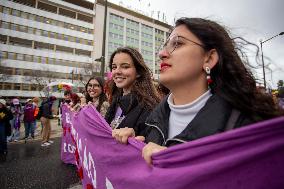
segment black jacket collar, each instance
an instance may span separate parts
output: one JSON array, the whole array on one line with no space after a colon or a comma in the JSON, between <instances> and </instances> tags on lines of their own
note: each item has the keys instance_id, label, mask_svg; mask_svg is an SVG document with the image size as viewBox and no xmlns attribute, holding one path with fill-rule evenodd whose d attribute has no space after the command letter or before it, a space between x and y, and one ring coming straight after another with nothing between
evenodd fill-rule
<instances>
[{"instance_id":1,"label":"black jacket collar","mask_svg":"<svg viewBox=\"0 0 284 189\"><path fill-rule=\"evenodd\" d=\"M232 107L223 99L219 96L215 94L210 97L203 108L200 110L194 118L181 133L173 138L174 139L167 140L168 136L169 125L169 121L170 109L167 100L168 96L164 99L148 118L146 121L146 126L150 127L149 131L155 128L161 132L158 132L161 136L157 136L149 134L148 139L146 135L146 141L148 142L152 141L161 145L170 145L173 143L184 141L189 141L193 140L225 131L224 130L227 122L229 118L232 111ZM163 141L164 144L161 144L162 140L158 140L154 137L162 137L161 134L165 138Z\"/></svg>"}]
</instances>

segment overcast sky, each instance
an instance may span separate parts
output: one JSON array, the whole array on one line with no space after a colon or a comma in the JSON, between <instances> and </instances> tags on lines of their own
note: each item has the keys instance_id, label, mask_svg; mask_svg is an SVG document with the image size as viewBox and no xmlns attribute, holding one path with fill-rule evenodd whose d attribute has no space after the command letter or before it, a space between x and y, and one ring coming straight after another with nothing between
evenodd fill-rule
<instances>
[{"instance_id":1,"label":"overcast sky","mask_svg":"<svg viewBox=\"0 0 284 189\"><path fill-rule=\"evenodd\" d=\"M284 32L284 0L237 0L235 1L225 0L153 0L108 0L111 2L118 4L122 4L126 7L131 6L131 9L136 9L141 10L150 15L154 12L153 17L157 19L158 11L160 11L160 21L164 12L167 22L172 25L174 24L174 20L180 17L186 16L187 17L198 17L211 19L226 26L230 29L233 36L240 36L254 43L259 44L260 39L265 40L282 32ZM263 44L263 51L265 56L270 59L265 59L265 65L270 64L268 67L272 70L272 74L267 68L266 73L267 86L271 86L275 88L278 80L280 79L284 79L284 35L275 38ZM257 78L263 81L262 69L254 70Z\"/></svg>"}]
</instances>

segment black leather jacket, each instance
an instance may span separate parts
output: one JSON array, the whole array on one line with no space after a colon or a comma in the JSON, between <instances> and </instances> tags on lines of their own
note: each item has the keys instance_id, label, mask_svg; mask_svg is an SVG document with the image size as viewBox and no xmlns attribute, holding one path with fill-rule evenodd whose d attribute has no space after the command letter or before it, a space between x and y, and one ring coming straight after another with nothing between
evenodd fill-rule
<instances>
[{"instance_id":1,"label":"black leather jacket","mask_svg":"<svg viewBox=\"0 0 284 189\"><path fill-rule=\"evenodd\" d=\"M194 140L228 130L227 127L234 128L240 127L251 123L253 122L241 113L238 113L232 121L232 113L233 108L223 99L217 95L212 95L208 100L205 105L197 114L194 118L180 134L171 139L168 139L169 121L170 110L169 106L167 102L167 97L157 106L149 116L145 123L147 127L145 133L146 142L153 142L160 145L165 146L169 146L185 142ZM227 122L231 119L230 123Z\"/></svg>"}]
</instances>

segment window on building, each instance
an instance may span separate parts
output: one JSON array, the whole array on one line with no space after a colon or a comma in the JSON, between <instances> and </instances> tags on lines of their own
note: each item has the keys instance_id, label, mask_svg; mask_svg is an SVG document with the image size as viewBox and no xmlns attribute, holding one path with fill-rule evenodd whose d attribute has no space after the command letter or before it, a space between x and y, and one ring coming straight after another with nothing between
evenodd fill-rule
<instances>
[{"instance_id":1,"label":"window on building","mask_svg":"<svg viewBox=\"0 0 284 189\"><path fill-rule=\"evenodd\" d=\"M31 20L35 20L36 16L37 15L31 14L29 14L29 19Z\"/></svg>"},{"instance_id":2,"label":"window on building","mask_svg":"<svg viewBox=\"0 0 284 189\"><path fill-rule=\"evenodd\" d=\"M7 36L3 35L0 35L0 43L2 44L6 44L7 42Z\"/></svg>"},{"instance_id":3,"label":"window on building","mask_svg":"<svg viewBox=\"0 0 284 189\"><path fill-rule=\"evenodd\" d=\"M37 84L31 84L31 91L37 91Z\"/></svg>"},{"instance_id":4,"label":"window on building","mask_svg":"<svg viewBox=\"0 0 284 189\"><path fill-rule=\"evenodd\" d=\"M46 64L47 62L47 58L45 57L41 57L41 63Z\"/></svg>"},{"instance_id":5,"label":"window on building","mask_svg":"<svg viewBox=\"0 0 284 189\"><path fill-rule=\"evenodd\" d=\"M83 21L90 23L93 23L93 18L90 16L85 15L78 13L77 14L77 19Z\"/></svg>"},{"instance_id":6,"label":"window on building","mask_svg":"<svg viewBox=\"0 0 284 189\"><path fill-rule=\"evenodd\" d=\"M0 51L0 61L5 60L3 59L7 59L7 52Z\"/></svg>"},{"instance_id":7,"label":"window on building","mask_svg":"<svg viewBox=\"0 0 284 189\"><path fill-rule=\"evenodd\" d=\"M38 9L41 9L49 12L56 13L57 13L57 7L46 3L44 3L40 1L38 1Z\"/></svg>"},{"instance_id":8,"label":"window on building","mask_svg":"<svg viewBox=\"0 0 284 189\"><path fill-rule=\"evenodd\" d=\"M75 42L76 41L75 37L71 36L69 36L69 41L71 42Z\"/></svg>"},{"instance_id":9,"label":"window on building","mask_svg":"<svg viewBox=\"0 0 284 189\"><path fill-rule=\"evenodd\" d=\"M64 39L65 41L69 41L69 36L68 35L64 35Z\"/></svg>"},{"instance_id":10,"label":"window on building","mask_svg":"<svg viewBox=\"0 0 284 189\"><path fill-rule=\"evenodd\" d=\"M25 61L32 62L33 62L33 56L31 55L25 55Z\"/></svg>"},{"instance_id":11,"label":"window on building","mask_svg":"<svg viewBox=\"0 0 284 189\"><path fill-rule=\"evenodd\" d=\"M22 69L18 68L15 68L15 75L22 75Z\"/></svg>"},{"instance_id":12,"label":"window on building","mask_svg":"<svg viewBox=\"0 0 284 189\"><path fill-rule=\"evenodd\" d=\"M47 31L42 30L42 36L49 37L49 32Z\"/></svg>"},{"instance_id":13,"label":"window on building","mask_svg":"<svg viewBox=\"0 0 284 189\"><path fill-rule=\"evenodd\" d=\"M29 19L29 14L25 12L21 12L21 17L25 19Z\"/></svg>"},{"instance_id":14,"label":"window on building","mask_svg":"<svg viewBox=\"0 0 284 189\"><path fill-rule=\"evenodd\" d=\"M6 22L2 22L1 25L2 28L6 29L10 29L10 24Z\"/></svg>"},{"instance_id":15,"label":"window on building","mask_svg":"<svg viewBox=\"0 0 284 189\"><path fill-rule=\"evenodd\" d=\"M55 64L55 59L53 58L48 58L48 63L51 64Z\"/></svg>"},{"instance_id":16,"label":"window on building","mask_svg":"<svg viewBox=\"0 0 284 189\"><path fill-rule=\"evenodd\" d=\"M17 10L13 9L12 10L12 15L15 16L19 17L21 14L21 12Z\"/></svg>"},{"instance_id":17,"label":"window on building","mask_svg":"<svg viewBox=\"0 0 284 189\"><path fill-rule=\"evenodd\" d=\"M37 56L34 56L34 62L39 63L41 62L41 57Z\"/></svg>"},{"instance_id":18,"label":"window on building","mask_svg":"<svg viewBox=\"0 0 284 189\"><path fill-rule=\"evenodd\" d=\"M15 53L9 52L8 53L8 59L14 60L16 55Z\"/></svg>"},{"instance_id":19,"label":"window on building","mask_svg":"<svg viewBox=\"0 0 284 189\"><path fill-rule=\"evenodd\" d=\"M10 26L11 26L11 30L18 31L18 25L11 23Z\"/></svg>"},{"instance_id":20,"label":"window on building","mask_svg":"<svg viewBox=\"0 0 284 189\"><path fill-rule=\"evenodd\" d=\"M27 26L24 26L20 25L19 27L19 31L27 33Z\"/></svg>"},{"instance_id":21,"label":"window on building","mask_svg":"<svg viewBox=\"0 0 284 189\"><path fill-rule=\"evenodd\" d=\"M36 29L35 30L35 34L40 36L42 32L40 31L42 30Z\"/></svg>"},{"instance_id":22,"label":"window on building","mask_svg":"<svg viewBox=\"0 0 284 189\"><path fill-rule=\"evenodd\" d=\"M32 28L28 27L28 29L27 33L32 34L34 34L34 28Z\"/></svg>"},{"instance_id":23,"label":"window on building","mask_svg":"<svg viewBox=\"0 0 284 189\"><path fill-rule=\"evenodd\" d=\"M28 84L22 84L22 90L27 91L31 90L30 89L30 85Z\"/></svg>"},{"instance_id":24,"label":"window on building","mask_svg":"<svg viewBox=\"0 0 284 189\"><path fill-rule=\"evenodd\" d=\"M22 54L17 54L17 60L19 60L23 61L24 59L24 55Z\"/></svg>"},{"instance_id":25,"label":"window on building","mask_svg":"<svg viewBox=\"0 0 284 189\"><path fill-rule=\"evenodd\" d=\"M7 7L3 7L3 13L6 14L11 14L11 9Z\"/></svg>"},{"instance_id":26,"label":"window on building","mask_svg":"<svg viewBox=\"0 0 284 189\"><path fill-rule=\"evenodd\" d=\"M21 83L14 83L14 88L12 89L17 90L21 90Z\"/></svg>"},{"instance_id":27,"label":"window on building","mask_svg":"<svg viewBox=\"0 0 284 189\"><path fill-rule=\"evenodd\" d=\"M63 40L63 36L64 38L63 34L58 33L57 35L57 39Z\"/></svg>"},{"instance_id":28,"label":"window on building","mask_svg":"<svg viewBox=\"0 0 284 189\"><path fill-rule=\"evenodd\" d=\"M52 32L50 32L49 35L51 38L56 38L56 33Z\"/></svg>"},{"instance_id":29,"label":"window on building","mask_svg":"<svg viewBox=\"0 0 284 189\"><path fill-rule=\"evenodd\" d=\"M73 48L66 47L57 45L56 50L59 51L68 53L72 53L73 55Z\"/></svg>"},{"instance_id":30,"label":"window on building","mask_svg":"<svg viewBox=\"0 0 284 189\"><path fill-rule=\"evenodd\" d=\"M6 90L11 90L12 88L12 84L10 83L4 83L3 85L3 89Z\"/></svg>"}]
</instances>

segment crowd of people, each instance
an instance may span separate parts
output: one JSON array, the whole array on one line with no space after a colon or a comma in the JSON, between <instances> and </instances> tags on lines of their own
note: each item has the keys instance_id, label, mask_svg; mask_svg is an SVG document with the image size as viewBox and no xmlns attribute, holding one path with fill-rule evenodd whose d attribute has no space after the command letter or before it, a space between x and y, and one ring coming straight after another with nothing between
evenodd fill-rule
<instances>
[{"instance_id":1,"label":"crowd of people","mask_svg":"<svg viewBox=\"0 0 284 189\"><path fill-rule=\"evenodd\" d=\"M100 77L91 77L87 82L84 94L77 94L70 91L65 91L63 101L59 104L67 104L72 111L79 111L86 106L94 106L101 114L113 129L112 136L121 143L126 144L129 137L134 137L147 143L143 150L142 154L146 162L151 164L151 155L171 146L195 140L204 137L283 115L283 110L276 104L271 95L258 90L255 79L248 68L249 63L240 56L243 52L224 27L215 22L206 19L196 18L180 18L176 22L166 42L159 51L160 69L159 84L154 84L151 71L146 65L140 52L133 47L120 47L112 53L109 63L112 77L106 81ZM23 111L19 105L18 99L13 99L10 110L5 107L4 99L0 100L1 118L1 133L4 125L10 123L13 127L12 133L8 140L18 140L19 134L19 118L24 113L25 131L25 138L34 137L35 119L39 116L43 127L42 136L43 134L42 146L49 146L52 142L50 138L50 120L52 116L51 107L56 98L52 96L42 102L40 108L34 99L28 99ZM37 108L40 115L35 114Z\"/></svg>"}]
</instances>

